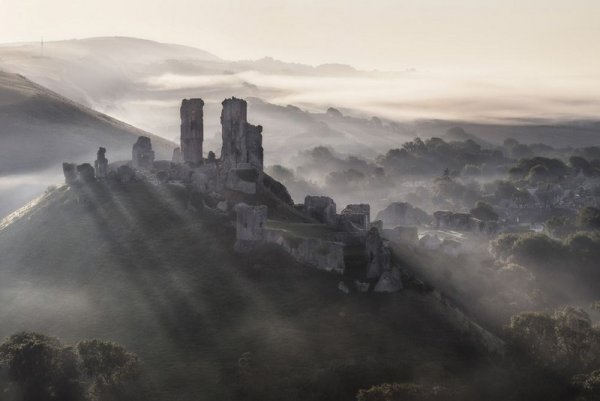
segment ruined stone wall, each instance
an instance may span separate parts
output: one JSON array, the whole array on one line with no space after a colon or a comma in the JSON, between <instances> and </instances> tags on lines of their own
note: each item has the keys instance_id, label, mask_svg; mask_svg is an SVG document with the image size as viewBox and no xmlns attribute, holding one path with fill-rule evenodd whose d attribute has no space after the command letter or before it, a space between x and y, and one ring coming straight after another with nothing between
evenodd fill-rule
<instances>
[{"instance_id":1,"label":"ruined stone wall","mask_svg":"<svg viewBox=\"0 0 600 401\"><path fill-rule=\"evenodd\" d=\"M221 115L222 133L222 144L221 157L223 168L227 171L233 168L244 168L253 167L262 173L263 165L262 127L252 125L247 122L247 103L243 99L231 98L225 99L222 103L223 106Z\"/></svg>"},{"instance_id":2,"label":"ruined stone wall","mask_svg":"<svg viewBox=\"0 0 600 401\"><path fill-rule=\"evenodd\" d=\"M304 204L304 212L311 217L322 223L332 225L338 224L337 223L336 205L332 198L324 196L306 196Z\"/></svg>"},{"instance_id":3,"label":"ruined stone wall","mask_svg":"<svg viewBox=\"0 0 600 401\"><path fill-rule=\"evenodd\" d=\"M382 232L384 237L389 240L395 242L416 245L418 241L418 228L414 226L398 226L392 229L383 229Z\"/></svg>"},{"instance_id":4,"label":"ruined stone wall","mask_svg":"<svg viewBox=\"0 0 600 401\"><path fill-rule=\"evenodd\" d=\"M203 109L204 103L202 99L196 98L191 99L183 99L180 110L181 121L180 138L182 161L193 164L198 164L202 162L203 158Z\"/></svg>"},{"instance_id":5,"label":"ruined stone wall","mask_svg":"<svg viewBox=\"0 0 600 401\"><path fill-rule=\"evenodd\" d=\"M349 204L342 210L341 215L345 219L349 221L361 229L368 229L370 222L370 205L366 204Z\"/></svg>"},{"instance_id":6,"label":"ruined stone wall","mask_svg":"<svg viewBox=\"0 0 600 401\"><path fill-rule=\"evenodd\" d=\"M391 265L391 252L384 242L384 241L379 232L376 228L371 228L367 234L365 242L365 250L368 263L366 273L366 278L371 279L379 278L385 271L390 269Z\"/></svg>"},{"instance_id":7,"label":"ruined stone wall","mask_svg":"<svg viewBox=\"0 0 600 401\"><path fill-rule=\"evenodd\" d=\"M235 250L239 252L246 252L251 250L257 245L263 242L265 232L264 228L267 218L267 206L263 205L257 206L252 206L242 203L235 205L234 209L236 213L236 237Z\"/></svg>"},{"instance_id":8,"label":"ruined stone wall","mask_svg":"<svg viewBox=\"0 0 600 401\"><path fill-rule=\"evenodd\" d=\"M454 230L470 231L473 227L471 214L467 213L456 213L448 211L436 211L433 215L434 219L434 223L437 228L446 228Z\"/></svg>"},{"instance_id":9,"label":"ruined stone wall","mask_svg":"<svg viewBox=\"0 0 600 401\"><path fill-rule=\"evenodd\" d=\"M344 251L345 245L341 243L322 240L317 238L306 238L293 236L283 230L273 229L266 229L264 237L265 242L279 245L297 261L303 263L310 265L318 269L341 274L345 272Z\"/></svg>"}]
</instances>

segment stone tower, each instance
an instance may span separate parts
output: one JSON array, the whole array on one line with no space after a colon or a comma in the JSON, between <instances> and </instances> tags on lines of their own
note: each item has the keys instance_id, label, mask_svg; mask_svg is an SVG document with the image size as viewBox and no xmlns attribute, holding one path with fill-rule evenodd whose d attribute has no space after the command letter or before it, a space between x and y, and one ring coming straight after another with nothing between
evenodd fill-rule
<instances>
[{"instance_id":1,"label":"stone tower","mask_svg":"<svg viewBox=\"0 0 600 401\"><path fill-rule=\"evenodd\" d=\"M97 158L94 165L95 167L95 172L96 178L106 178L108 174L108 160L105 155L107 150L103 147L100 147L97 152Z\"/></svg>"},{"instance_id":2,"label":"stone tower","mask_svg":"<svg viewBox=\"0 0 600 401\"><path fill-rule=\"evenodd\" d=\"M222 144L221 159L226 171L233 168L247 168L252 167L262 172L263 166L262 127L252 125L247 122L247 104L244 100L233 97L222 102L223 107L221 116L222 132Z\"/></svg>"},{"instance_id":3,"label":"stone tower","mask_svg":"<svg viewBox=\"0 0 600 401\"><path fill-rule=\"evenodd\" d=\"M184 162L195 164L201 163L203 159L203 109L204 103L202 99L198 98L192 99L183 99L180 110L181 122L181 132L180 141L182 158Z\"/></svg>"},{"instance_id":4,"label":"stone tower","mask_svg":"<svg viewBox=\"0 0 600 401\"><path fill-rule=\"evenodd\" d=\"M141 135L133 146L132 151L132 161L133 167L148 170L152 169L155 155L154 151L152 150L151 139Z\"/></svg>"}]
</instances>

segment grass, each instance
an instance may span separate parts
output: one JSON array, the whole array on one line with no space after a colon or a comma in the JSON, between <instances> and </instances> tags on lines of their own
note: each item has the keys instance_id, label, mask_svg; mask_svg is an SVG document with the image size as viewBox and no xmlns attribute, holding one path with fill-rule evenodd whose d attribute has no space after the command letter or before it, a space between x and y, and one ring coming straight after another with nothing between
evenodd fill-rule
<instances>
[{"instance_id":1,"label":"grass","mask_svg":"<svg viewBox=\"0 0 600 401\"><path fill-rule=\"evenodd\" d=\"M309 238L331 239L330 235L338 231L338 230L323 224L307 223L298 223L285 221L269 220L266 225L266 228L279 229L288 232L292 235L300 237Z\"/></svg>"}]
</instances>

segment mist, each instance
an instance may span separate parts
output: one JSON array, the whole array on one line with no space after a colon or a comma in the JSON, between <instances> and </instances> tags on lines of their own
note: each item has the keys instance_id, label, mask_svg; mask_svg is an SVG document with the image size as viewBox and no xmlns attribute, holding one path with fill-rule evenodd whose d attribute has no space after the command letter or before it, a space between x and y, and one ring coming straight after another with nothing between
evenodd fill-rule
<instances>
[{"instance_id":1,"label":"mist","mask_svg":"<svg viewBox=\"0 0 600 401\"><path fill-rule=\"evenodd\" d=\"M290 47L301 63L223 52L131 37L112 37L0 44L0 322L0 393L12 401L211 400L262 401L360 401L597 400L600 395L600 122L600 80L593 68L597 55L579 69L567 58L544 70L542 61L567 45L556 32L573 32L572 17L541 44L537 58L503 68L501 55L478 60L481 45L508 57L526 53L530 45L513 40L525 13L514 17L514 33L504 17L500 36L488 43L466 27L498 24L497 18L475 18L458 6L432 8L471 40L463 53L452 54L453 35L428 48L413 40L402 49L389 33L402 26L375 3L364 12L372 33L363 44L349 40L362 30L353 30L338 47L356 46L351 55L362 67L337 63L319 64ZM92 360L107 360L108 372L94 372L80 346L88 338L101 349ZM393 48L396 68L373 70L367 56ZM335 46L335 35L318 37L316 30L305 29L303 47ZM352 19L350 4L319 15L319 24ZM426 23L412 28L424 38L442 38ZM285 22L262 5L274 24L247 33L267 32ZM65 383L79 390L63 398ZM360 53L366 42L382 44ZM116 362L108 350L128 357ZM281 43L295 42L293 32Z\"/></svg>"}]
</instances>

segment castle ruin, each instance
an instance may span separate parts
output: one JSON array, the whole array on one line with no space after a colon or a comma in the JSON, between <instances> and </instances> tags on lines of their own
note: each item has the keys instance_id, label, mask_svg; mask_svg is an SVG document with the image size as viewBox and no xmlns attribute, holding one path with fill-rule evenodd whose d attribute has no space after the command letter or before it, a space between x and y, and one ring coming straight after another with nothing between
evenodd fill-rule
<instances>
[{"instance_id":1,"label":"castle ruin","mask_svg":"<svg viewBox=\"0 0 600 401\"><path fill-rule=\"evenodd\" d=\"M306 196L302 205L295 205L284 185L265 174L263 168L262 126L247 123L247 101L233 97L222 101L221 123L223 143L219 159L211 150L205 160L203 156L203 99L184 99L181 104L180 147L175 149L171 160L156 160L150 137L140 136L132 146L132 162L108 164L105 148L99 147L94 167L86 163L79 165L63 163L66 184L80 187L97 179L127 183L134 181L146 181L155 185L183 185L189 193L188 209L193 212L205 211L227 218L235 217L236 242L234 246L235 252L251 252L262 244L275 244L300 263L341 275L345 281L342 287L348 289L353 286L356 291L394 292L402 287L399 270L392 264L391 253L381 227L370 222L370 206L366 204L349 204L338 214L335 201L327 196Z\"/></svg>"},{"instance_id":2,"label":"castle ruin","mask_svg":"<svg viewBox=\"0 0 600 401\"><path fill-rule=\"evenodd\" d=\"M100 147L97 152L97 158L94 164L95 170L95 174L96 178L106 178L108 174L108 160L105 155L107 150L103 147Z\"/></svg>"},{"instance_id":3,"label":"castle ruin","mask_svg":"<svg viewBox=\"0 0 600 401\"><path fill-rule=\"evenodd\" d=\"M132 151L132 163L133 167L144 170L152 170L155 156L154 150L153 152L152 148L151 139L145 136L140 136L136 142L133 146Z\"/></svg>"}]
</instances>

